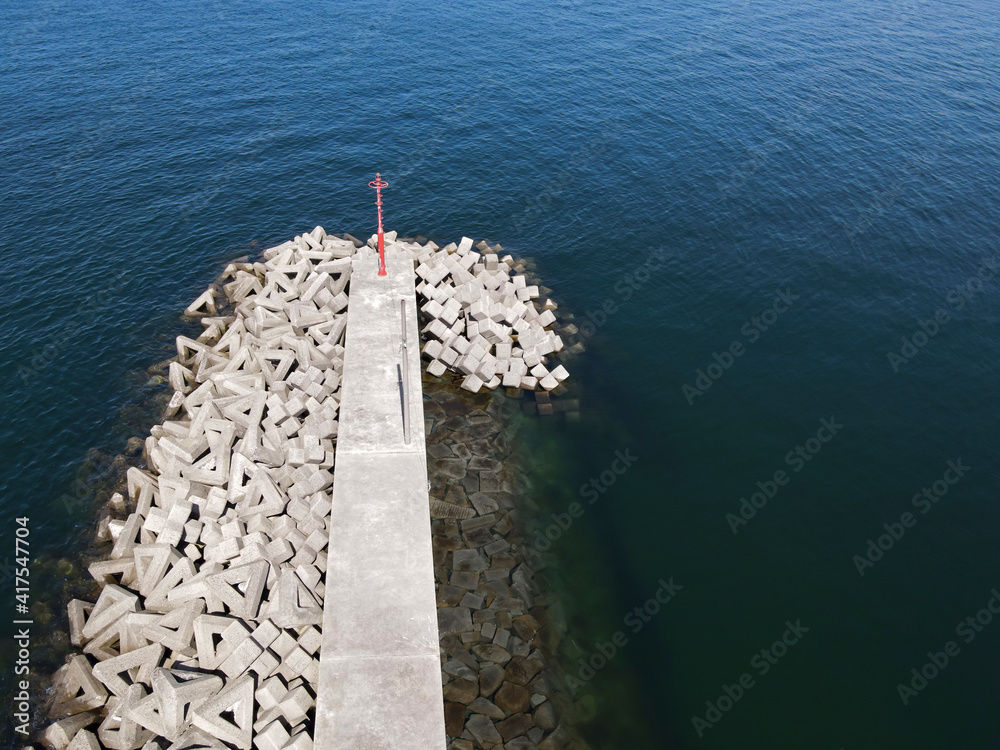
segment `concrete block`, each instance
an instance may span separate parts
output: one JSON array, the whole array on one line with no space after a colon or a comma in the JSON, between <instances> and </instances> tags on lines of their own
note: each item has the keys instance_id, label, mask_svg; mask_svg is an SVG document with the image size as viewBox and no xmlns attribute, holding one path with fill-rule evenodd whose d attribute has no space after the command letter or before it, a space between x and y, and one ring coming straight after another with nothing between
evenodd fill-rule
<instances>
[{"instance_id":1,"label":"concrete block","mask_svg":"<svg viewBox=\"0 0 1000 750\"><path fill-rule=\"evenodd\" d=\"M91 613L81 631L83 638L88 639L92 638L121 617L128 613L138 611L138 596L134 593L117 585L111 584L104 587Z\"/></svg>"},{"instance_id":2,"label":"concrete block","mask_svg":"<svg viewBox=\"0 0 1000 750\"><path fill-rule=\"evenodd\" d=\"M153 671L161 664L165 651L164 647L157 643L121 655L117 657L100 662L93 667L93 677L100 681L113 693L119 697L124 697L130 685L137 683L144 683L149 686ZM128 683L120 675L126 671L129 675Z\"/></svg>"},{"instance_id":3,"label":"concrete block","mask_svg":"<svg viewBox=\"0 0 1000 750\"><path fill-rule=\"evenodd\" d=\"M281 665L278 670L278 674L282 675L286 680L290 680L303 674L313 664L314 660L311 656L300 647L296 646L282 661Z\"/></svg>"},{"instance_id":4,"label":"concrete block","mask_svg":"<svg viewBox=\"0 0 1000 750\"><path fill-rule=\"evenodd\" d=\"M444 347L440 341L436 340L431 340L424 345L423 352L429 359L437 359L443 351Z\"/></svg>"},{"instance_id":5,"label":"concrete block","mask_svg":"<svg viewBox=\"0 0 1000 750\"><path fill-rule=\"evenodd\" d=\"M141 631L145 625L154 623L162 616L154 613L142 612L134 612L123 616L110 625L93 639L89 641L83 650L87 654L100 661L116 657L124 653L149 645L149 641L144 637Z\"/></svg>"},{"instance_id":6,"label":"concrete block","mask_svg":"<svg viewBox=\"0 0 1000 750\"><path fill-rule=\"evenodd\" d=\"M257 750L282 750L286 745L290 737L288 731L280 720L274 719L254 734L253 743Z\"/></svg>"},{"instance_id":7,"label":"concrete block","mask_svg":"<svg viewBox=\"0 0 1000 750\"><path fill-rule=\"evenodd\" d=\"M140 631L143 638L152 643L159 643L174 651L185 651L191 647L194 639L194 620L205 611L205 602L201 599L194 599L183 604L149 624L142 627Z\"/></svg>"},{"instance_id":8,"label":"concrete block","mask_svg":"<svg viewBox=\"0 0 1000 750\"><path fill-rule=\"evenodd\" d=\"M481 364L481 360L470 353L470 354L463 355L456 361L456 369L460 372L466 375L472 375Z\"/></svg>"},{"instance_id":9,"label":"concrete block","mask_svg":"<svg viewBox=\"0 0 1000 750\"><path fill-rule=\"evenodd\" d=\"M229 608L230 613L235 617L252 620L257 618L270 566L268 560L258 560L253 562L235 566L206 578L206 583L210 591Z\"/></svg>"},{"instance_id":10,"label":"concrete block","mask_svg":"<svg viewBox=\"0 0 1000 750\"><path fill-rule=\"evenodd\" d=\"M215 675L206 675L193 672L159 668L153 673L152 680L153 693L141 701L129 712L131 718L156 734L173 741L179 740L190 725L189 718L191 711L216 694L223 687L223 680Z\"/></svg>"},{"instance_id":11,"label":"concrete block","mask_svg":"<svg viewBox=\"0 0 1000 750\"><path fill-rule=\"evenodd\" d=\"M234 618L204 614L195 618L193 625L200 669L214 670L231 655L237 646L249 637L251 630L246 624Z\"/></svg>"},{"instance_id":12,"label":"concrete block","mask_svg":"<svg viewBox=\"0 0 1000 750\"><path fill-rule=\"evenodd\" d=\"M315 701L311 693L303 686L299 686L286 694L278 707L284 717L288 720L289 724L294 725L305 719L308 711L313 707Z\"/></svg>"},{"instance_id":13,"label":"concrete block","mask_svg":"<svg viewBox=\"0 0 1000 750\"><path fill-rule=\"evenodd\" d=\"M545 310L539 314L536 320L542 327L547 327L555 323L556 319L555 314L550 310Z\"/></svg>"},{"instance_id":14,"label":"concrete block","mask_svg":"<svg viewBox=\"0 0 1000 750\"><path fill-rule=\"evenodd\" d=\"M250 750L252 738L254 683L253 678L246 675L236 680L227 683L221 691L192 711L191 721L194 725L213 736L242 750ZM234 719L229 719L230 714Z\"/></svg>"},{"instance_id":15,"label":"concrete block","mask_svg":"<svg viewBox=\"0 0 1000 750\"><path fill-rule=\"evenodd\" d=\"M168 611L174 609L177 604L168 600L168 595L180 585L194 577L196 570L193 562L188 556L176 561L171 568L167 571L145 599L145 606L147 610L162 611Z\"/></svg>"},{"instance_id":16,"label":"concrete block","mask_svg":"<svg viewBox=\"0 0 1000 750\"><path fill-rule=\"evenodd\" d=\"M263 653L264 649L251 638L247 638L237 645L229 656L224 659L218 667L228 678L233 679L245 673L257 658Z\"/></svg>"},{"instance_id":17,"label":"concrete block","mask_svg":"<svg viewBox=\"0 0 1000 750\"><path fill-rule=\"evenodd\" d=\"M432 360L427 366L427 372L435 377L439 377L445 374L447 367L441 360Z\"/></svg>"},{"instance_id":18,"label":"concrete block","mask_svg":"<svg viewBox=\"0 0 1000 750\"><path fill-rule=\"evenodd\" d=\"M287 571L280 574L275 589L272 593L264 614L280 628L291 628L321 624L323 619L322 606L293 571Z\"/></svg>"},{"instance_id":19,"label":"concrete block","mask_svg":"<svg viewBox=\"0 0 1000 750\"><path fill-rule=\"evenodd\" d=\"M550 391L558 387L559 383L551 374L539 379L539 385L547 391Z\"/></svg>"},{"instance_id":20,"label":"concrete block","mask_svg":"<svg viewBox=\"0 0 1000 750\"><path fill-rule=\"evenodd\" d=\"M107 702L106 714L97 731L100 743L106 748L113 750L136 750L152 739L153 734L134 721L131 714L134 709L147 695L144 687L140 684L130 686L123 697L114 696Z\"/></svg>"},{"instance_id":21,"label":"concrete block","mask_svg":"<svg viewBox=\"0 0 1000 750\"><path fill-rule=\"evenodd\" d=\"M43 743L54 750L65 750L79 732L97 720L99 713L92 711L84 711L56 721L48 726L41 737Z\"/></svg>"},{"instance_id":22,"label":"concrete block","mask_svg":"<svg viewBox=\"0 0 1000 750\"><path fill-rule=\"evenodd\" d=\"M79 647L83 645L86 640L82 633L83 627L86 619L92 611L94 606L93 604L81 600L73 599L68 603L68 616L70 632L70 642L75 646Z\"/></svg>"},{"instance_id":23,"label":"concrete block","mask_svg":"<svg viewBox=\"0 0 1000 750\"><path fill-rule=\"evenodd\" d=\"M319 651L322 644L322 633L314 627L306 627L300 634L298 638L298 646L311 655L316 655Z\"/></svg>"},{"instance_id":24,"label":"concrete block","mask_svg":"<svg viewBox=\"0 0 1000 750\"><path fill-rule=\"evenodd\" d=\"M476 394L481 389L484 384L482 379L473 374L468 374L461 384L462 388Z\"/></svg>"},{"instance_id":25,"label":"concrete block","mask_svg":"<svg viewBox=\"0 0 1000 750\"><path fill-rule=\"evenodd\" d=\"M261 712L267 711L277 706L288 692L287 686L279 675L274 675L262 681L260 685L255 691L255 699Z\"/></svg>"}]
</instances>

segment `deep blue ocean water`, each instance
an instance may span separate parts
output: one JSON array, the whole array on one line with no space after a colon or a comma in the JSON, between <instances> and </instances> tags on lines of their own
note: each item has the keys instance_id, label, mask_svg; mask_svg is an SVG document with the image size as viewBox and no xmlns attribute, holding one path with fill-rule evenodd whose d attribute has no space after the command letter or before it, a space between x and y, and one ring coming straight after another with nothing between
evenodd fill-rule
<instances>
[{"instance_id":1,"label":"deep blue ocean water","mask_svg":"<svg viewBox=\"0 0 1000 750\"><path fill-rule=\"evenodd\" d=\"M542 533L576 501L585 511L547 550L564 592L592 745L604 748L994 748L1000 740L1000 624L987 608L1000 581L997 435L1000 355L1000 216L1000 26L995 3L910 0L506 3L502 4L217 2L115 3L8 0L0 6L0 300L0 441L0 576L12 616L0 615L4 685L14 669L12 563L15 517L30 515L32 556L52 559L81 544L99 499L71 487L89 448L123 449L114 416L135 397L133 373L169 356L181 312L230 258L280 242L315 225L366 237L375 227L369 179L379 170L391 185L385 196L386 227L447 242L464 235L487 238L537 260L542 278L587 334L587 351L572 368L585 405L580 426L535 422L527 439L538 462ZM948 662L904 703L898 687L948 646ZM858 562L886 525L900 535L872 566ZM632 615L671 579L682 588L654 615ZM620 630L625 644L594 674L590 665ZM784 635L792 645L761 654Z\"/></svg>"}]
</instances>

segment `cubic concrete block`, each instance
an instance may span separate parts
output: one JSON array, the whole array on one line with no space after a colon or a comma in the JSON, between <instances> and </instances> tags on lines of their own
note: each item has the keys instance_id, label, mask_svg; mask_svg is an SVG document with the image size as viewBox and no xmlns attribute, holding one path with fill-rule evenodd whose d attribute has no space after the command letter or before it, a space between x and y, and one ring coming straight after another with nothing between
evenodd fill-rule
<instances>
[{"instance_id":1,"label":"cubic concrete block","mask_svg":"<svg viewBox=\"0 0 1000 750\"><path fill-rule=\"evenodd\" d=\"M461 384L462 388L476 394L481 389L484 384L482 379L473 374L468 374Z\"/></svg>"},{"instance_id":2,"label":"cubic concrete block","mask_svg":"<svg viewBox=\"0 0 1000 750\"><path fill-rule=\"evenodd\" d=\"M492 379L496 373L496 363L495 359L492 358L488 359L484 359L476 369L474 374L482 381L485 383Z\"/></svg>"},{"instance_id":3,"label":"cubic concrete block","mask_svg":"<svg viewBox=\"0 0 1000 750\"><path fill-rule=\"evenodd\" d=\"M537 385L537 378L529 375L526 375L521 377L521 383L520 387L526 390L534 390Z\"/></svg>"},{"instance_id":4,"label":"cubic concrete block","mask_svg":"<svg viewBox=\"0 0 1000 750\"><path fill-rule=\"evenodd\" d=\"M541 362L542 355L539 354L536 348L533 347L524 351L523 356L524 361L529 367L533 367Z\"/></svg>"},{"instance_id":5,"label":"cubic concrete block","mask_svg":"<svg viewBox=\"0 0 1000 750\"><path fill-rule=\"evenodd\" d=\"M552 325L556 320L555 314L550 310L544 310L536 319L539 324L545 327Z\"/></svg>"},{"instance_id":6,"label":"cubic concrete block","mask_svg":"<svg viewBox=\"0 0 1000 750\"><path fill-rule=\"evenodd\" d=\"M257 750L282 750L286 745L290 737L289 733L280 720L275 719L271 721L259 731L255 735L252 742Z\"/></svg>"},{"instance_id":7,"label":"cubic concrete block","mask_svg":"<svg viewBox=\"0 0 1000 750\"><path fill-rule=\"evenodd\" d=\"M423 353L428 357L432 359L438 359L444 348L440 341L430 340L423 348Z\"/></svg>"},{"instance_id":8,"label":"cubic concrete block","mask_svg":"<svg viewBox=\"0 0 1000 750\"><path fill-rule=\"evenodd\" d=\"M230 655L219 665L218 669L231 679L238 677L247 671L252 663L262 654L264 649L251 638L247 638L237 645Z\"/></svg>"},{"instance_id":9,"label":"cubic concrete block","mask_svg":"<svg viewBox=\"0 0 1000 750\"><path fill-rule=\"evenodd\" d=\"M560 383L567 379L570 375L563 365L559 365L552 370L550 374Z\"/></svg>"},{"instance_id":10,"label":"cubic concrete block","mask_svg":"<svg viewBox=\"0 0 1000 750\"><path fill-rule=\"evenodd\" d=\"M550 391L559 386L559 382L550 374L540 379L538 384L547 391Z\"/></svg>"},{"instance_id":11,"label":"cubic concrete block","mask_svg":"<svg viewBox=\"0 0 1000 750\"><path fill-rule=\"evenodd\" d=\"M471 354L461 355L456 364L458 370L462 373L468 375L472 375L480 365L481 361L480 359Z\"/></svg>"},{"instance_id":12,"label":"cubic concrete block","mask_svg":"<svg viewBox=\"0 0 1000 750\"><path fill-rule=\"evenodd\" d=\"M530 374L535 377L539 379L545 378L550 373L543 365L539 363L530 369Z\"/></svg>"}]
</instances>

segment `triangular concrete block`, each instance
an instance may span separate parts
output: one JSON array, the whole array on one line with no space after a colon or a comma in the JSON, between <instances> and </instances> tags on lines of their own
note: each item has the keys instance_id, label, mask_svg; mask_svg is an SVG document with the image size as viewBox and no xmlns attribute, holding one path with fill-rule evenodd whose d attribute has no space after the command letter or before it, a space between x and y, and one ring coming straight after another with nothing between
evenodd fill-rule
<instances>
[{"instance_id":1,"label":"triangular concrete block","mask_svg":"<svg viewBox=\"0 0 1000 750\"><path fill-rule=\"evenodd\" d=\"M227 607L233 616L245 619L256 619L267 580L270 565L268 561L263 559L229 568L207 578L206 582L211 592Z\"/></svg>"},{"instance_id":2,"label":"triangular concrete block","mask_svg":"<svg viewBox=\"0 0 1000 750\"><path fill-rule=\"evenodd\" d=\"M236 505L246 497L250 483L256 475L257 467L252 460L240 453L234 453L231 458L229 479L226 490L227 502Z\"/></svg>"},{"instance_id":3,"label":"triangular concrete block","mask_svg":"<svg viewBox=\"0 0 1000 750\"><path fill-rule=\"evenodd\" d=\"M246 498L237 505L237 513L241 518L259 514L270 517L283 512L287 503L287 499L278 489L267 473L260 470L248 485Z\"/></svg>"},{"instance_id":4,"label":"triangular concrete block","mask_svg":"<svg viewBox=\"0 0 1000 750\"><path fill-rule=\"evenodd\" d=\"M105 586L82 630L83 638L93 638L107 627L126 614L138 610L138 596L134 593L114 584Z\"/></svg>"},{"instance_id":5,"label":"triangular concrete block","mask_svg":"<svg viewBox=\"0 0 1000 750\"><path fill-rule=\"evenodd\" d=\"M159 666L163 658L165 651L164 647L157 643L126 653L114 658L101 662L94 667L93 672L94 677L102 682L111 692L120 697L124 697L130 685L138 683L149 685L153 670ZM121 675L127 675L127 681Z\"/></svg>"},{"instance_id":6,"label":"triangular concrete block","mask_svg":"<svg viewBox=\"0 0 1000 750\"><path fill-rule=\"evenodd\" d=\"M93 610L94 606L92 603L75 599L70 601L67 608L70 630L70 640L73 645L78 647L83 645L85 640L82 634L83 627L87 618Z\"/></svg>"},{"instance_id":7,"label":"triangular concrete block","mask_svg":"<svg viewBox=\"0 0 1000 750\"><path fill-rule=\"evenodd\" d=\"M93 674L91 664L86 656L78 655L58 670L53 677L54 701L49 716L60 717L100 708L106 703L108 692L98 677Z\"/></svg>"},{"instance_id":8,"label":"triangular concrete block","mask_svg":"<svg viewBox=\"0 0 1000 750\"><path fill-rule=\"evenodd\" d=\"M90 730L82 729L75 736L71 742L67 745L66 750L102 750L101 746L96 736Z\"/></svg>"},{"instance_id":9,"label":"triangular concrete block","mask_svg":"<svg viewBox=\"0 0 1000 750\"><path fill-rule=\"evenodd\" d=\"M176 476L165 476L161 475L158 479L159 495L158 506L163 508L169 512L177 502L187 500L191 492L191 484L190 480ZM180 441L181 438L174 438Z\"/></svg>"},{"instance_id":10,"label":"triangular concrete block","mask_svg":"<svg viewBox=\"0 0 1000 750\"><path fill-rule=\"evenodd\" d=\"M131 685L123 697L114 696L109 699L106 710L106 715L98 729L98 738L105 747L114 750L137 750L153 736L151 732L142 728L131 717L131 712L146 695L146 691L142 685Z\"/></svg>"},{"instance_id":11,"label":"triangular concrete block","mask_svg":"<svg viewBox=\"0 0 1000 750\"><path fill-rule=\"evenodd\" d=\"M170 737L170 728L166 717L163 713L159 697L154 693L150 693L130 709L129 716L133 721L154 735L171 739L177 739Z\"/></svg>"},{"instance_id":12,"label":"triangular concrete block","mask_svg":"<svg viewBox=\"0 0 1000 750\"><path fill-rule=\"evenodd\" d=\"M206 701L218 693L223 686L222 678L215 675L179 670L157 669L152 677L154 693L160 699L160 713L170 732L163 736L176 741L190 725L191 713Z\"/></svg>"},{"instance_id":13,"label":"triangular concrete block","mask_svg":"<svg viewBox=\"0 0 1000 750\"><path fill-rule=\"evenodd\" d=\"M128 517L124 526L109 555L112 560L116 560L120 558L131 558L134 546L138 543L137 539L141 534L144 517L137 513L132 513Z\"/></svg>"},{"instance_id":14,"label":"triangular concrete block","mask_svg":"<svg viewBox=\"0 0 1000 750\"><path fill-rule=\"evenodd\" d=\"M136 545L133 549L133 556L135 563L140 595L148 596L170 568L177 562L184 557L175 547L167 544L156 544L146 545Z\"/></svg>"},{"instance_id":15,"label":"triangular concrete block","mask_svg":"<svg viewBox=\"0 0 1000 750\"><path fill-rule=\"evenodd\" d=\"M135 582L136 578L134 560L131 556L114 559L95 561L88 566L88 572L95 581L102 584L115 584L130 588Z\"/></svg>"},{"instance_id":16,"label":"triangular concrete block","mask_svg":"<svg viewBox=\"0 0 1000 750\"><path fill-rule=\"evenodd\" d=\"M198 653L199 666L206 670L215 670L225 659L229 657L242 640L249 636L250 629L238 619L216 615L204 614L195 618L194 625L195 641Z\"/></svg>"},{"instance_id":17,"label":"triangular concrete block","mask_svg":"<svg viewBox=\"0 0 1000 750\"><path fill-rule=\"evenodd\" d=\"M190 468L182 467L182 473L186 477L203 485L223 487L227 482L229 477L232 453L232 444L235 437L236 428L232 423L225 420L211 419L205 423L205 435L209 448L209 454Z\"/></svg>"},{"instance_id":18,"label":"triangular concrete block","mask_svg":"<svg viewBox=\"0 0 1000 750\"><path fill-rule=\"evenodd\" d=\"M182 604L172 611L162 616L156 621L142 628L141 634L148 641L162 644L173 651L185 651L191 647L194 636L194 619L205 611L205 601L201 599L192 599Z\"/></svg>"},{"instance_id":19,"label":"triangular concrete block","mask_svg":"<svg viewBox=\"0 0 1000 750\"><path fill-rule=\"evenodd\" d=\"M267 396L263 393L240 397L222 408L223 416L236 425L237 435L241 437L254 426L254 418L258 424L263 411L264 400Z\"/></svg>"},{"instance_id":20,"label":"triangular concrete block","mask_svg":"<svg viewBox=\"0 0 1000 750\"><path fill-rule=\"evenodd\" d=\"M92 724L99 718L99 714L93 711L80 712L51 723L44 731L41 738L44 745L55 750L64 750L80 730Z\"/></svg>"},{"instance_id":21,"label":"triangular concrete block","mask_svg":"<svg viewBox=\"0 0 1000 750\"><path fill-rule=\"evenodd\" d=\"M156 613L138 612L133 612L125 615L107 627L86 645L83 652L92 656L99 661L107 660L149 645L149 641L142 636L142 629L158 620L162 616Z\"/></svg>"},{"instance_id":22,"label":"triangular concrete block","mask_svg":"<svg viewBox=\"0 0 1000 750\"><path fill-rule=\"evenodd\" d=\"M254 678L248 675L244 676L226 685L220 693L204 702L192 712L192 723L211 735L242 750L250 750L252 741L254 708ZM224 714L232 714L233 721L229 720Z\"/></svg>"},{"instance_id":23,"label":"triangular concrete block","mask_svg":"<svg viewBox=\"0 0 1000 750\"><path fill-rule=\"evenodd\" d=\"M193 561L189 558L183 557L175 563L145 599L146 609L164 612L174 609L177 605L168 599L168 594L180 585L196 575L196 569Z\"/></svg>"},{"instance_id":24,"label":"triangular concrete block","mask_svg":"<svg viewBox=\"0 0 1000 750\"><path fill-rule=\"evenodd\" d=\"M227 745L197 727L190 727L179 739L168 747L167 750L229 750Z\"/></svg>"},{"instance_id":25,"label":"triangular concrete block","mask_svg":"<svg viewBox=\"0 0 1000 750\"><path fill-rule=\"evenodd\" d=\"M323 608L294 571L289 570L280 574L263 616L272 620L278 627L286 629L301 627L309 625L320 625L323 620Z\"/></svg>"}]
</instances>

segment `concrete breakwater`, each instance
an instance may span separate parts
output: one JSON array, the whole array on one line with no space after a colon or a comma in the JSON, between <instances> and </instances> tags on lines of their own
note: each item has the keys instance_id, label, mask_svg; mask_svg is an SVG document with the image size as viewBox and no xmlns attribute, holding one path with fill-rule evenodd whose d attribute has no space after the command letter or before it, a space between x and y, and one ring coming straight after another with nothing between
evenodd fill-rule
<instances>
[{"instance_id":1,"label":"concrete breakwater","mask_svg":"<svg viewBox=\"0 0 1000 750\"><path fill-rule=\"evenodd\" d=\"M134 749L163 747L311 748L317 683L332 485L348 285L356 243L326 235L321 228L264 252L264 262L231 264L225 271L223 291L234 314L217 316L217 292L211 287L188 308L187 314L200 316L204 331L198 338L178 337L177 358L168 371L172 394L164 423L153 428L143 447L147 470L128 469L127 498L118 494L108 503L112 511L132 510L125 519L107 518L102 530L113 542L108 558L91 564L90 573L103 587L95 603L74 600L69 604L70 642L79 649L54 676L50 716L59 719L47 728L41 740L51 747Z\"/></svg>"},{"instance_id":2,"label":"concrete breakwater","mask_svg":"<svg viewBox=\"0 0 1000 750\"><path fill-rule=\"evenodd\" d=\"M108 503L114 517L105 517L101 532L113 542L108 559L93 563L89 572L103 587L95 603L75 600L69 606L71 642L80 649L54 677L51 717L59 719L44 732L43 742L53 748L162 748L227 747L307 750L312 744L331 507L330 503L352 258L373 252L356 241L329 236L319 227L265 253L263 262L230 264L222 291L233 314L219 314L219 292L209 288L186 311L201 318L204 332L196 338L180 337L168 377L173 390L164 424L154 427L144 444L145 469L129 469L127 491ZM465 374L464 387L498 386L513 370L521 387L559 387L553 370L533 375L519 370L543 350L562 345L547 335L530 298L511 320L546 341L515 353L514 339L489 312L487 330L466 327L460 335L469 345L456 367ZM509 273L514 260L480 260L467 239L453 249L398 241L394 248L410 253L419 270L451 265L445 259L474 257L467 270L473 275ZM459 354L457 320L477 323L470 300L444 335L435 335L434 316L426 331L435 341ZM443 276L432 285L424 278L425 308L442 284ZM525 731L517 748L542 738ZM492 292L511 291L509 287L501 279ZM488 381L482 380L494 362L498 363ZM545 719L531 724L545 733Z\"/></svg>"}]
</instances>

